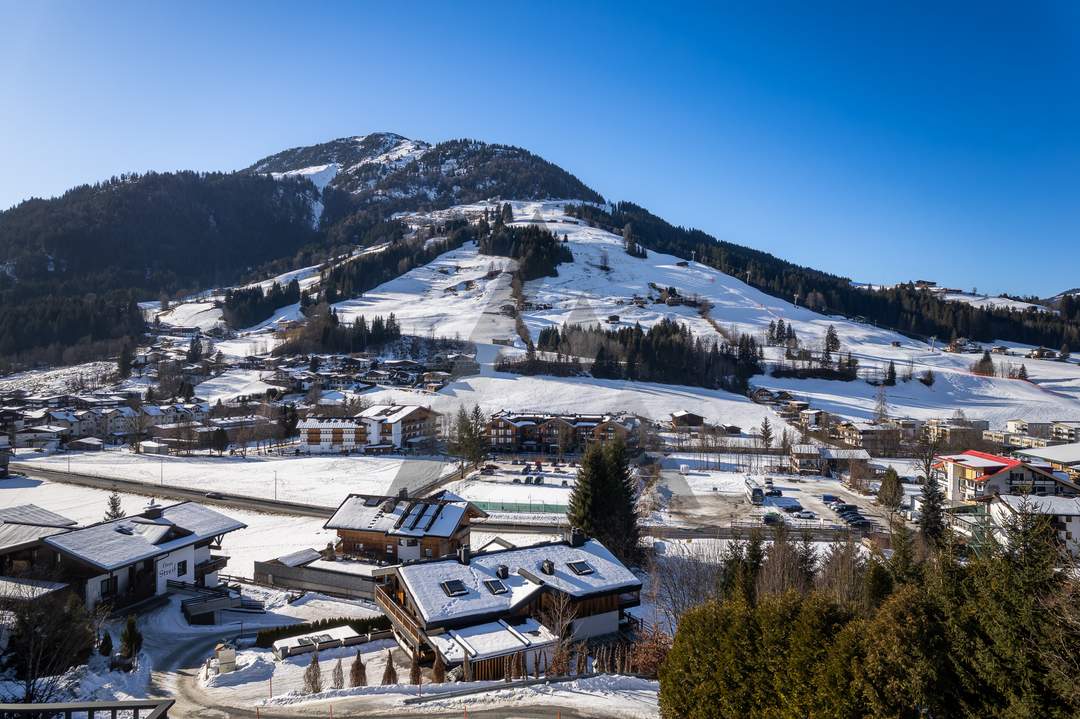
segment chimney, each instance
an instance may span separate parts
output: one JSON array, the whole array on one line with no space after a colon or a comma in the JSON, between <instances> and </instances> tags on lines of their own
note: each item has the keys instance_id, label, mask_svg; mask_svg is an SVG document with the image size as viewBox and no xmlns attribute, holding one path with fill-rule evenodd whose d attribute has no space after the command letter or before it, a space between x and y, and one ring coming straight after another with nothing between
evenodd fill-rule
<instances>
[{"instance_id":1,"label":"chimney","mask_svg":"<svg viewBox=\"0 0 1080 719\"><path fill-rule=\"evenodd\" d=\"M496 574L497 578L502 579L507 579L509 575L509 570L507 565L498 565L496 570Z\"/></svg>"},{"instance_id":2,"label":"chimney","mask_svg":"<svg viewBox=\"0 0 1080 719\"><path fill-rule=\"evenodd\" d=\"M576 527L571 529L570 534L570 547L579 547L583 546L586 540L586 536L583 530Z\"/></svg>"},{"instance_id":3,"label":"chimney","mask_svg":"<svg viewBox=\"0 0 1080 719\"><path fill-rule=\"evenodd\" d=\"M157 504L155 500L151 499L149 503L145 506L143 514L146 518L153 519L159 519L162 515L162 509L161 505Z\"/></svg>"},{"instance_id":4,"label":"chimney","mask_svg":"<svg viewBox=\"0 0 1080 719\"><path fill-rule=\"evenodd\" d=\"M398 492L397 497L401 499L408 499L408 489L403 487Z\"/></svg>"},{"instance_id":5,"label":"chimney","mask_svg":"<svg viewBox=\"0 0 1080 719\"><path fill-rule=\"evenodd\" d=\"M544 559L541 565L541 570L543 574L549 575L553 575L555 567L553 561L549 559Z\"/></svg>"},{"instance_id":6,"label":"chimney","mask_svg":"<svg viewBox=\"0 0 1080 719\"><path fill-rule=\"evenodd\" d=\"M457 554L459 563L464 565L468 565L470 561L471 557L470 549L469 545L463 545L458 548Z\"/></svg>"}]
</instances>

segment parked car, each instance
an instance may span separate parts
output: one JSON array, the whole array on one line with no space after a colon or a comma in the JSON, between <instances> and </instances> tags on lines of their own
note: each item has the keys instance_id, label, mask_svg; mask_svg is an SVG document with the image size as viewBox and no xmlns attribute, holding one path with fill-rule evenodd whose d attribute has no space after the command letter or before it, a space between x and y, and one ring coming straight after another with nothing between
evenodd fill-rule
<instances>
[{"instance_id":1,"label":"parked car","mask_svg":"<svg viewBox=\"0 0 1080 719\"><path fill-rule=\"evenodd\" d=\"M783 511L787 513L792 514L802 511L802 507L798 502L782 507Z\"/></svg>"},{"instance_id":2,"label":"parked car","mask_svg":"<svg viewBox=\"0 0 1080 719\"><path fill-rule=\"evenodd\" d=\"M807 510L803 510L796 513L795 516L800 519L809 520L815 519L816 515L811 511Z\"/></svg>"},{"instance_id":3,"label":"parked car","mask_svg":"<svg viewBox=\"0 0 1080 719\"><path fill-rule=\"evenodd\" d=\"M823 502L828 505L833 503L842 501L839 497L829 494L823 494L822 497Z\"/></svg>"},{"instance_id":4,"label":"parked car","mask_svg":"<svg viewBox=\"0 0 1080 719\"><path fill-rule=\"evenodd\" d=\"M763 516L763 522L768 525L774 525L782 523L783 519L781 515L774 512L771 512Z\"/></svg>"},{"instance_id":5,"label":"parked car","mask_svg":"<svg viewBox=\"0 0 1080 719\"><path fill-rule=\"evenodd\" d=\"M765 495L767 497L779 497L783 496L781 490L772 488L766 490Z\"/></svg>"}]
</instances>

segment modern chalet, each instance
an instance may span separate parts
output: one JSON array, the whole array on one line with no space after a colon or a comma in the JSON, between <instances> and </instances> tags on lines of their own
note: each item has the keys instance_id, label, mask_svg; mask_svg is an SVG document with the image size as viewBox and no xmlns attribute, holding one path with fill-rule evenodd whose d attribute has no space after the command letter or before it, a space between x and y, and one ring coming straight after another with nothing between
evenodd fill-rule
<instances>
[{"instance_id":1,"label":"modern chalet","mask_svg":"<svg viewBox=\"0 0 1080 719\"><path fill-rule=\"evenodd\" d=\"M575 531L567 541L470 554L467 547L462 547L457 558L407 563L396 568L376 590L376 602L389 618L400 643L425 658L439 653L448 667L463 664L467 655L475 678L501 677L502 656L547 650L556 641L555 628L545 625L556 597L567 596L574 615L568 634L576 641L618 632L625 610L639 605L642 582L600 543Z\"/></svg>"},{"instance_id":2,"label":"modern chalet","mask_svg":"<svg viewBox=\"0 0 1080 719\"><path fill-rule=\"evenodd\" d=\"M460 547L469 545L470 520L488 515L470 503L452 495L446 495L442 498L415 498L353 494L344 500L323 527L337 531L338 539L335 551L343 555L391 563L426 558L437 558L455 554Z\"/></svg>"}]
</instances>

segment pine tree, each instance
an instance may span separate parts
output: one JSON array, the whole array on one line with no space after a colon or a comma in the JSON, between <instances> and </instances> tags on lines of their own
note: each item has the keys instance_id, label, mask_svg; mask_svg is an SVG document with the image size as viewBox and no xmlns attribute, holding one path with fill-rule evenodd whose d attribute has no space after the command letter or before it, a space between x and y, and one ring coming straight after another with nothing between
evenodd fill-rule
<instances>
[{"instance_id":1,"label":"pine tree","mask_svg":"<svg viewBox=\"0 0 1080 719\"><path fill-rule=\"evenodd\" d=\"M924 385L928 387L932 387L936 380L935 373L930 369L926 369L923 373L919 381Z\"/></svg>"},{"instance_id":2,"label":"pine tree","mask_svg":"<svg viewBox=\"0 0 1080 719\"><path fill-rule=\"evenodd\" d=\"M109 631L105 630L98 648L101 656L108 657L112 655L113 649L113 642Z\"/></svg>"},{"instance_id":3,"label":"pine tree","mask_svg":"<svg viewBox=\"0 0 1080 719\"><path fill-rule=\"evenodd\" d=\"M391 650L387 650L387 657L381 684L384 686L398 684L398 677Z\"/></svg>"},{"instance_id":4,"label":"pine tree","mask_svg":"<svg viewBox=\"0 0 1080 719\"><path fill-rule=\"evenodd\" d=\"M1021 364L1017 374L1017 378L1021 380L1028 380L1028 375L1025 364Z\"/></svg>"},{"instance_id":5,"label":"pine tree","mask_svg":"<svg viewBox=\"0 0 1080 719\"><path fill-rule=\"evenodd\" d=\"M107 510L104 516L104 521L110 521L122 518L127 515L122 508L120 495L114 490L107 499Z\"/></svg>"},{"instance_id":6,"label":"pine tree","mask_svg":"<svg viewBox=\"0 0 1080 719\"><path fill-rule=\"evenodd\" d=\"M636 482L631 473L624 444L620 441L613 441L604 446L604 460L608 500L607 504L609 521L608 527L600 540L626 564L633 564L637 562L640 552L639 543L640 531L636 506L637 494Z\"/></svg>"},{"instance_id":7,"label":"pine tree","mask_svg":"<svg viewBox=\"0 0 1080 719\"><path fill-rule=\"evenodd\" d=\"M135 615L128 615L125 625L121 633L121 655L129 659L133 659L137 657L141 649L143 642L143 638L137 626L137 620Z\"/></svg>"},{"instance_id":8,"label":"pine tree","mask_svg":"<svg viewBox=\"0 0 1080 719\"><path fill-rule=\"evenodd\" d=\"M331 682L331 689L340 689L344 688L344 674L343 670L342 659L338 658L337 662L336 662L332 671Z\"/></svg>"},{"instance_id":9,"label":"pine tree","mask_svg":"<svg viewBox=\"0 0 1080 719\"><path fill-rule=\"evenodd\" d=\"M415 651L412 656L410 668L410 684L417 685L421 684L422 678L418 655Z\"/></svg>"},{"instance_id":10,"label":"pine tree","mask_svg":"<svg viewBox=\"0 0 1080 719\"><path fill-rule=\"evenodd\" d=\"M576 479L568 504L567 515L571 527L579 528L588 536L596 536L603 526L608 510L608 500L604 495L606 470L602 447L598 442L588 446L581 460Z\"/></svg>"},{"instance_id":11,"label":"pine tree","mask_svg":"<svg viewBox=\"0 0 1080 719\"><path fill-rule=\"evenodd\" d=\"M315 694L323 691L318 652L316 651L312 653L309 665L306 669L303 676L304 694Z\"/></svg>"},{"instance_id":12,"label":"pine tree","mask_svg":"<svg viewBox=\"0 0 1080 719\"><path fill-rule=\"evenodd\" d=\"M921 532L925 539L932 544L938 544L944 536L946 530L944 514L945 496L936 477L932 472L931 476L926 478L922 493L922 502L921 513L918 524Z\"/></svg>"},{"instance_id":13,"label":"pine tree","mask_svg":"<svg viewBox=\"0 0 1080 719\"><path fill-rule=\"evenodd\" d=\"M118 376L122 379L130 377L132 369L133 359L133 352L130 343L125 342L121 348L117 363Z\"/></svg>"},{"instance_id":14,"label":"pine tree","mask_svg":"<svg viewBox=\"0 0 1080 719\"><path fill-rule=\"evenodd\" d=\"M831 354L839 351L841 347L841 343L834 326L830 324L827 329L825 340L825 350Z\"/></svg>"},{"instance_id":15,"label":"pine tree","mask_svg":"<svg viewBox=\"0 0 1080 719\"><path fill-rule=\"evenodd\" d=\"M363 687L367 685L366 671L366 667L363 661L360 650L357 650L355 657L350 668L350 687Z\"/></svg>"},{"instance_id":16,"label":"pine tree","mask_svg":"<svg viewBox=\"0 0 1080 719\"><path fill-rule=\"evenodd\" d=\"M877 496L880 503L891 511L895 510L900 504L904 497L903 487L899 476L896 470L891 466L886 468Z\"/></svg>"},{"instance_id":17,"label":"pine tree","mask_svg":"<svg viewBox=\"0 0 1080 719\"><path fill-rule=\"evenodd\" d=\"M773 437L773 432L771 424L767 415L762 421L760 431L763 447L768 448L772 447Z\"/></svg>"},{"instance_id":18,"label":"pine tree","mask_svg":"<svg viewBox=\"0 0 1080 719\"><path fill-rule=\"evenodd\" d=\"M890 360L887 367L884 382L885 386L896 386L897 374L894 362Z\"/></svg>"}]
</instances>

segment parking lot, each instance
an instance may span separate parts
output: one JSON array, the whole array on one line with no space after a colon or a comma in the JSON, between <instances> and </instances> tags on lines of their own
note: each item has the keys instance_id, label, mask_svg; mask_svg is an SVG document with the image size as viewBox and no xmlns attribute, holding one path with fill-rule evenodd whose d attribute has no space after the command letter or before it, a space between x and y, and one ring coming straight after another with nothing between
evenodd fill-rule
<instances>
[{"instance_id":1,"label":"parking lot","mask_svg":"<svg viewBox=\"0 0 1080 719\"><path fill-rule=\"evenodd\" d=\"M856 505L864 516L880 527L887 526L883 514L872 502L872 498L856 494L843 486L838 480L816 476L796 476L779 474L753 475L752 479L764 490L768 490L767 479L772 479L772 488L779 491L780 496L766 496L762 505L753 505L746 494L746 474L735 472L689 470L685 474L677 470L664 470L659 491L667 497L667 510L674 522L690 526L765 526L765 515L776 514L794 529L808 528L819 529L847 527L836 512L826 506L822 496L832 495L850 504ZM785 510L797 508L814 514L812 518L800 518Z\"/></svg>"}]
</instances>

